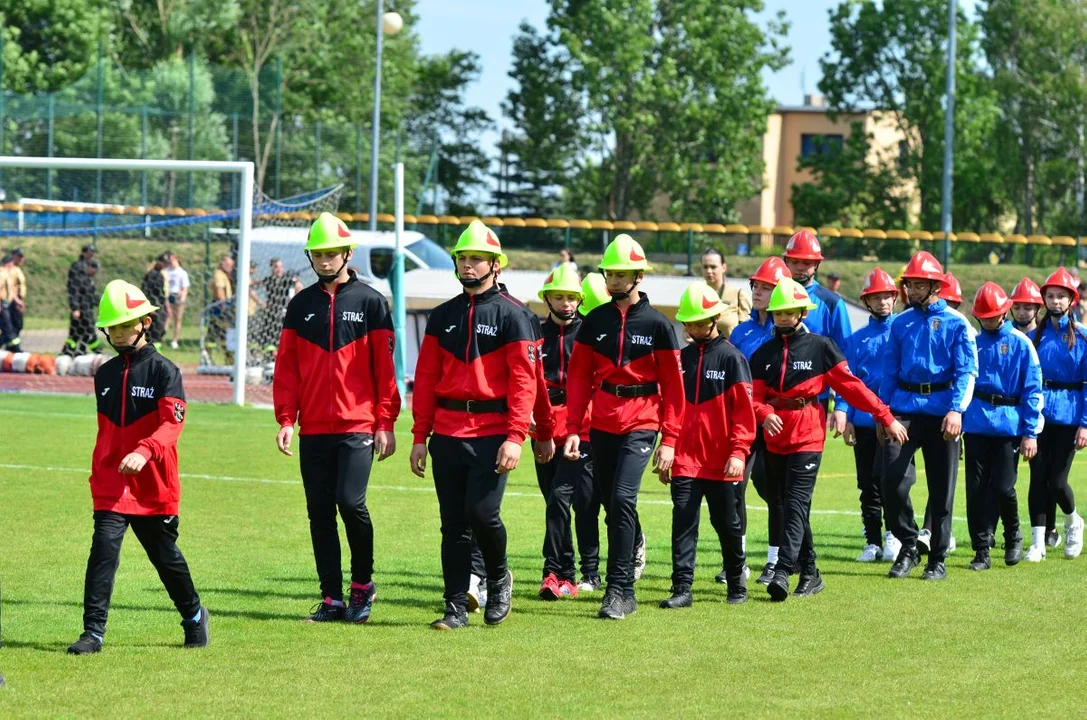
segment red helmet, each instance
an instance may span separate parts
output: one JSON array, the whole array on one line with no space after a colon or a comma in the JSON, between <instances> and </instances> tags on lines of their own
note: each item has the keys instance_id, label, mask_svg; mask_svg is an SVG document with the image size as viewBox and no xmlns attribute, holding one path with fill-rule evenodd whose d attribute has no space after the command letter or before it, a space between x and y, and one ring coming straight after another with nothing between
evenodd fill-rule
<instances>
[{"instance_id":1,"label":"red helmet","mask_svg":"<svg viewBox=\"0 0 1087 720\"><path fill-rule=\"evenodd\" d=\"M979 319L994 318L1006 313L1011 307L1013 302L999 285L990 281L983 284L976 293L973 305L972 314Z\"/></svg>"},{"instance_id":2,"label":"red helmet","mask_svg":"<svg viewBox=\"0 0 1087 720\"><path fill-rule=\"evenodd\" d=\"M821 247L819 241L813 233L805 229L797 232L789 239L785 249L784 257L793 259L802 260L822 261L824 258L821 252Z\"/></svg>"},{"instance_id":3,"label":"red helmet","mask_svg":"<svg viewBox=\"0 0 1087 720\"><path fill-rule=\"evenodd\" d=\"M1038 305L1044 305L1044 301L1038 285L1033 282L1030 278L1024 277L1014 289L1011 295L1011 299L1013 303L1018 303Z\"/></svg>"},{"instance_id":4,"label":"red helmet","mask_svg":"<svg viewBox=\"0 0 1087 720\"><path fill-rule=\"evenodd\" d=\"M1041 286L1040 291L1044 294L1046 287L1058 287L1068 290L1073 296L1072 303L1073 305L1079 301L1078 283L1074 277L1062 266L1061 266L1049 276Z\"/></svg>"},{"instance_id":5,"label":"red helmet","mask_svg":"<svg viewBox=\"0 0 1087 720\"><path fill-rule=\"evenodd\" d=\"M898 294L898 290L891 276L880 268L876 267L870 272L866 278L860 294L860 298L875 294L889 292Z\"/></svg>"},{"instance_id":6,"label":"red helmet","mask_svg":"<svg viewBox=\"0 0 1087 720\"><path fill-rule=\"evenodd\" d=\"M752 282L762 282L775 287L782 278L792 277L784 261L779 257L773 256L764 261L750 278Z\"/></svg>"},{"instance_id":7,"label":"red helmet","mask_svg":"<svg viewBox=\"0 0 1087 720\"><path fill-rule=\"evenodd\" d=\"M943 286L938 296L946 301L963 303L961 286L958 280L952 273L948 272L943 276Z\"/></svg>"},{"instance_id":8,"label":"red helmet","mask_svg":"<svg viewBox=\"0 0 1087 720\"><path fill-rule=\"evenodd\" d=\"M931 254L925 251L918 251L911 259L904 270L901 276L904 279L928 280L943 283L944 273L942 266Z\"/></svg>"}]
</instances>

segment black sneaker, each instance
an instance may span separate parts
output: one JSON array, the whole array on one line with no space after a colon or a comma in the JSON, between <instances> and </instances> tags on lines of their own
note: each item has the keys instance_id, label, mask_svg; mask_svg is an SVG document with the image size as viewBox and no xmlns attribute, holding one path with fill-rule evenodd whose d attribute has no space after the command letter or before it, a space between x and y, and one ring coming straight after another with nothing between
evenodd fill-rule
<instances>
[{"instance_id":1,"label":"black sneaker","mask_svg":"<svg viewBox=\"0 0 1087 720\"><path fill-rule=\"evenodd\" d=\"M674 609L691 607L693 603L693 598L689 586L671 587L671 596L664 600L660 601L659 607L663 609Z\"/></svg>"},{"instance_id":2,"label":"black sneaker","mask_svg":"<svg viewBox=\"0 0 1087 720\"><path fill-rule=\"evenodd\" d=\"M206 647L209 643L209 634L208 630L209 622L209 613L206 607L201 606L199 612L200 616L199 620L183 620L181 623L184 633L184 648L193 648Z\"/></svg>"},{"instance_id":3,"label":"black sneaker","mask_svg":"<svg viewBox=\"0 0 1087 720\"><path fill-rule=\"evenodd\" d=\"M910 572L919 564L919 556L917 550L903 547L896 560L888 572L888 577L894 579L903 579L909 576Z\"/></svg>"},{"instance_id":4,"label":"black sneaker","mask_svg":"<svg viewBox=\"0 0 1087 720\"><path fill-rule=\"evenodd\" d=\"M923 580L945 580L947 575L945 562L941 561L933 562L931 561L927 563L921 578Z\"/></svg>"},{"instance_id":5,"label":"black sneaker","mask_svg":"<svg viewBox=\"0 0 1087 720\"><path fill-rule=\"evenodd\" d=\"M444 615L440 618L429 624L432 629L446 631L453 631L468 626L468 616L465 610L447 602L445 606Z\"/></svg>"},{"instance_id":6,"label":"black sneaker","mask_svg":"<svg viewBox=\"0 0 1087 720\"><path fill-rule=\"evenodd\" d=\"M728 590L727 599L727 604L742 604L747 602L748 597L746 585L742 583L737 583L733 586L730 586Z\"/></svg>"},{"instance_id":7,"label":"black sneaker","mask_svg":"<svg viewBox=\"0 0 1087 720\"><path fill-rule=\"evenodd\" d=\"M622 598L622 608L625 616L630 616L636 612L638 607L636 599L633 595Z\"/></svg>"},{"instance_id":8,"label":"black sneaker","mask_svg":"<svg viewBox=\"0 0 1087 720\"><path fill-rule=\"evenodd\" d=\"M789 574L784 570L775 570L773 578L767 586L767 591L773 602L782 602L787 599L789 592Z\"/></svg>"},{"instance_id":9,"label":"black sneaker","mask_svg":"<svg viewBox=\"0 0 1087 720\"><path fill-rule=\"evenodd\" d=\"M330 599L326 600L314 606L311 610L311 615L305 619L305 622L313 623L328 622L338 622L344 620L346 612L346 607L342 605L333 605Z\"/></svg>"},{"instance_id":10,"label":"black sneaker","mask_svg":"<svg viewBox=\"0 0 1087 720\"><path fill-rule=\"evenodd\" d=\"M1017 533L1010 537L1005 536L1005 546L1004 561L1007 566L1013 566L1017 564L1021 561L1023 556L1022 543L1022 537L1020 533Z\"/></svg>"},{"instance_id":11,"label":"black sneaker","mask_svg":"<svg viewBox=\"0 0 1087 720\"><path fill-rule=\"evenodd\" d=\"M977 550L974 559L968 564L968 569L975 571L981 571L991 569L991 562L989 550Z\"/></svg>"},{"instance_id":12,"label":"black sneaker","mask_svg":"<svg viewBox=\"0 0 1087 720\"><path fill-rule=\"evenodd\" d=\"M344 617L346 622L356 624L366 623L370 619L373 603L376 597L376 586L375 582L370 582L366 589L351 587L349 600Z\"/></svg>"},{"instance_id":13,"label":"black sneaker","mask_svg":"<svg viewBox=\"0 0 1087 720\"><path fill-rule=\"evenodd\" d=\"M814 570L814 574L805 574L801 576L798 585L793 594L796 596L805 597L814 595L825 589L825 585L818 570Z\"/></svg>"},{"instance_id":14,"label":"black sneaker","mask_svg":"<svg viewBox=\"0 0 1087 720\"><path fill-rule=\"evenodd\" d=\"M727 573L725 569L724 569L715 576L715 582L722 584L727 584Z\"/></svg>"},{"instance_id":15,"label":"black sneaker","mask_svg":"<svg viewBox=\"0 0 1087 720\"><path fill-rule=\"evenodd\" d=\"M81 655L97 653L102 650L102 641L90 633L84 632L77 641L68 647L67 653L73 655Z\"/></svg>"},{"instance_id":16,"label":"black sneaker","mask_svg":"<svg viewBox=\"0 0 1087 720\"><path fill-rule=\"evenodd\" d=\"M625 617L624 606L624 600L618 591L607 590L603 599L601 608L598 613L598 618L616 620L620 620Z\"/></svg>"},{"instance_id":17,"label":"black sneaker","mask_svg":"<svg viewBox=\"0 0 1087 720\"><path fill-rule=\"evenodd\" d=\"M767 562L764 566L759 577L755 580L758 584L767 585L773 580L775 572L775 564Z\"/></svg>"},{"instance_id":18,"label":"black sneaker","mask_svg":"<svg viewBox=\"0 0 1087 720\"><path fill-rule=\"evenodd\" d=\"M600 575L593 573L595 574L583 575L578 583L578 590L581 592L594 592L600 590L602 583Z\"/></svg>"},{"instance_id":19,"label":"black sneaker","mask_svg":"<svg viewBox=\"0 0 1087 720\"><path fill-rule=\"evenodd\" d=\"M488 625L498 625L510 616L512 601L513 575L508 569L502 581L494 582L488 580L488 597L484 613L484 622Z\"/></svg>"}]
</instances>

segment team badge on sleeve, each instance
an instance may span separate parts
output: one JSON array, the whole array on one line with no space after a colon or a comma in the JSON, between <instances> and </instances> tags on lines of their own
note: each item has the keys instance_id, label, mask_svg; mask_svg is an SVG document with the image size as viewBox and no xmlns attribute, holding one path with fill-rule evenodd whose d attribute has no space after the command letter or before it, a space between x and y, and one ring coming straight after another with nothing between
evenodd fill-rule
<instances>
[{"instance_id":1,"label":"team badge on sleeve","mask_svg":"<svg viewBox=\"0 0 1087 720\"><path fill-rule=\"evenodd\" d=\"M528 359L531 364L536 364L536 348L534 344L531 343L527 345L527 355Z\"/></svg>"},{"instance_id":2,"label":"team badge on sleeve","mask_svg":"<svg viewBox=\"0 0 1087 720\"><path fill-rule=\"evenodd\" d=\"M184 404L178 401L174 401L173 411L175 419L179 423L184 422L185 412L185 408Z\"/></svg>"}]
</instances>

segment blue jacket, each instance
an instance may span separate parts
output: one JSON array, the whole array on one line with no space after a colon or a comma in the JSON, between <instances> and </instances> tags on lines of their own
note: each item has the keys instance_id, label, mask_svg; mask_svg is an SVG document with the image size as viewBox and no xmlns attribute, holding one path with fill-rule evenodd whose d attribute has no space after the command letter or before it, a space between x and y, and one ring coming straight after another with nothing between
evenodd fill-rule
<instances>
[{"instance_id":1,"label":"blue jacket","mask_svg":"<svg viewBox=\"0 0 1087 720\"><path fill-rule=\"evenodd\" d=\"M1006 322L995 332L982 330L977 333L978 375L973 398L963 418L963 431L971 434L1036 438L1043 424L1042 415L1043 404L1042 373L1038 356L1032 343L1025 335L1014 329L1011 322ZM993 405L981 396L996 395L1008 398L1019 397L1019 403L1013 406Z\"/></svg>"},{"instance_id":2,"label":"blue jacket","mask_svg":"<svg viewBox=\"0 0 1087 720\"><path fill-rule=\"evenodd\" d=\"M972 327L963 314L949 308L944 300L940 299L921 309L911 307L897 316L892 324L884 356L884 371L879 397L897 413L921 414L942 417L951 411L964 412L970 403L978 370L977 348ZM950 387L925 395L899 388L900 382L918 385L950 383Z\"/></svg>"},{"instance_id":3,"label":"blue jacket","mask_svg":"<svg viewBox=\"0 0 1087 720\"><path fill-rule=\"evenodd\" d=\"M1071 382L1087 381L1087 327L1076 322L1077 336L1072 351L1068 349L1065 338L1069 329L1069 318L1067 314L1059 320L1059 333L1046 319L1037 351L1042 369L1044 381ZM1044 404L1042 412L1047 422L1060 425L1087 427L1087 386L1079 390L1071 390L1043 388Z\"/></svg>"},{"instance_id":4,"label":"blue jacket","mask_svg":"<svg viewBox=\"0 0 1087 720\"><path fill-rule=\"evenodd\" d=\"M878 395L883 374L883 352L890 333L891 324L896 315L892 315L881 320L872 315L868 324L852 335L845 355L850 369L872 392ZM847 414L847 420L856 426L871 428L875 427L875 422L871 414L848 406L840 396L836 401L835 409L844 409Z\"/></svg>"},{"instance_id":5,"label":"blue jacket","mask_svg":"<svg viewBox=\"0 0 1087 720\"><path fill-rule=\"evenodd\" d=\"M846 303L838 294L822 286L818 281L813 279L805 288L815 308L809 311L803 322L810 332L828 337L833 340L844 356L849 345L849 340L853 331ZM848 411L848 407L842 398L836 398L834 410ZM819 396L822 401L831 395L829 388Z\"/></svg>"},{"instance_id":6,"label":"blue jacket","mask_svg":"<svg viewBox=\"0 0 1087 720\"><path fill-rule=\"evenodd\" d=\"M774 324L772 318L768 313L765 324L759 324L757 311L753 309L749 320L744 321L734 328L729 337L729 342L733 345L749 360L757 349L772 337L774 332Z\"/></svg>"}]
</instances>

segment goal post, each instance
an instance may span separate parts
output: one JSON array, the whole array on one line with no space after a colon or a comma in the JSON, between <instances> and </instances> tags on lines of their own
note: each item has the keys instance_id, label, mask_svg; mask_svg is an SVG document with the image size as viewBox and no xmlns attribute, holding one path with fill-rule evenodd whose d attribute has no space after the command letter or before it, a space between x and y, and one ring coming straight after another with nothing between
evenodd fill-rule
<instances>
[{"instance_id":1,"label":"goal post","mask_svg":"<svg viewBox=\"0 0 1087 720\"><path fill-rule=\"evenodd\" d=\"M232 174L240 176L239 207L235 210L224 210L223 215L238 218L237 264L235 302L235 331L238 342L244 343L248 336L250 285L249 268L250 262L255 184L253 162L178 160L75 158L0 156L0 168L16 168L36 170L162 171ZM247 356L243 345L234 355L233 402L244 406L245 399Z\"/></svg>"}]
</instances>

